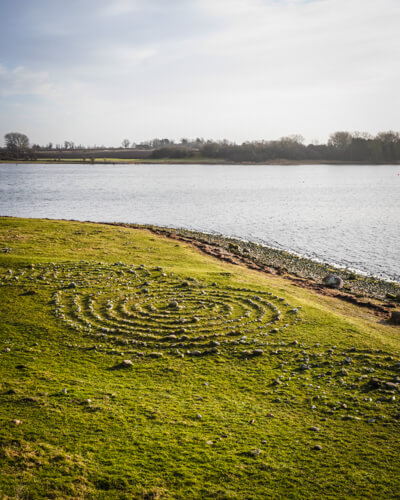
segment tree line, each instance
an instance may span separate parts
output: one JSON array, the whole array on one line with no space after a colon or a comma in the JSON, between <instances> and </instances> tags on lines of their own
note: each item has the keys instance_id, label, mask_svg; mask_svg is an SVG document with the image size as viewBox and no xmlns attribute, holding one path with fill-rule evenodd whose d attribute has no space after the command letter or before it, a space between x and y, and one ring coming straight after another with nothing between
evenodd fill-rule
<instances>
[{"instance_id":1,"label":"tree line","mask_svg":"<svg viewBox=\"0 0 400 500\"><path fill-rule=\"evenodd\" d=\"M380 163L395 163L400 162L400 133L392 131L381 132L374 136L367 133L352 133L345 131L339 131L330 135L329 139L326 144L310 143L306 145L302 136L298 135L283 137L277 140L250 141L239 144L226 140L220 141L206 140L199 138L192 140L184 138L177 142L167 139L155 139L137 144L124 139L121 144L124 151L124 158L135 157L135 152L146 152L146 157L155 159L172 158L202 158L236 162L266 162L276 160L303 161L326 161ZM24 133L12 132L5 135L5 148L0 149L0 159L38 159L43 151L50 152L54 149L56 158L62 158L63 153L82 151L82 159L89 159L87 152L98 150L105 151L118 151L118 149L101 147L88 148L81 145L77 146L71 141L65 141L63 145L56 145L55 149L51 142L44 146L30 143L28 138Z\"/></svg>"},{"instance_id":2,"label":"tree line","mask_svg":"<svg viewBox=\"0 0 400 500\"><path fill-rule=\"evenodd\" d=\"M326 161L380 163L396 163L400 161L400 133L391 131L382 132L374 136L364 133L351 133L342 131L331 134L326 144L304 144L304 139L298 135L283 137L278 140L268 141L254 141L238 144L227 141L207 141L198 147L197 151L200 157L236 162L266 162L276 160L309 161ZM152 154L154 158L168 157L172 158L193 157L195 149L191 148L184 148L180 145L175 147L165 147L154 150Z\"/></svg>"}]
</instances>

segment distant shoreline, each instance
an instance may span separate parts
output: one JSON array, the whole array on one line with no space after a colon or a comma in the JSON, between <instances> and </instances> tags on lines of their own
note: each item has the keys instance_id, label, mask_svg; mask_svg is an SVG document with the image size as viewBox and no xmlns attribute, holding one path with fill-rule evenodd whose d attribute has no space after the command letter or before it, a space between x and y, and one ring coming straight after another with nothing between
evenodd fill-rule
<instances>
[{"instance_id":1,"label":"distant shoreline","mask_svg":"<svg viewBox=\"0 0 400 500\"><path fill-rule=\"evenodd\" d=\"M385 162L375 163L355 161L312 160L287 160L285 159L271 160L267 162L236 162L232 161L207 159L202 158L190 160L186 159L129 159L104 159L98 158L93 161L85 161L77 159L45 160L22 160L16 161L4 160L0 160L0 164L35 164L40 165L44 164L65 165L73 165L77 164L89 166L96 165L121 165L125 164L130 165L161 165L165 164L198 165L267 165L280 165L284 166L299 165L367 165L375 166L388 165L400 165L400 162Z\"/></svg>"}]
</instances>

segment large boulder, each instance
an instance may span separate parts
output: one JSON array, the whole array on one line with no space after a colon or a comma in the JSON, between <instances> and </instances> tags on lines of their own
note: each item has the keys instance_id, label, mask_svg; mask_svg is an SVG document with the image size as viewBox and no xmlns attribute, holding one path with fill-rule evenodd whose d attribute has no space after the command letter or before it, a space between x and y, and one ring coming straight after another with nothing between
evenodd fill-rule
<instances>
[{"instance_id":1,"label":"large boulder","mask_svg":"<svg viewBox=\"0 0 400 500\"><path fill-rule=\"evenodd\" d=\"M343 288L344 284L343 280L338 276L334 274L329 274L323 278L323 281L324 285L330 288L339 289Z\"/></svg>"}]
</instances>

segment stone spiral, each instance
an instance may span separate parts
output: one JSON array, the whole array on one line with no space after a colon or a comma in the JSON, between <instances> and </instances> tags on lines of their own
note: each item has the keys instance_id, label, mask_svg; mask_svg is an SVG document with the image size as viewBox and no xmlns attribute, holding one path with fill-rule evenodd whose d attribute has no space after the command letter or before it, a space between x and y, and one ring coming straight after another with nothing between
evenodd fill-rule
<instances>
[{"instance_id":1,"label":"stone spiral","mask_svg":"<svg viewBox=\"0 0 400 500\"><path fill-rule=\"evenodd\" d=\"M299 308L292 308L285 300L265 291L206 283L190 278L184 279L171 273L167 273L160 267L148 269L143 266L131 266L120 263L110 264L82 262L75 264L54 264L26 270L18 275L21 283L33 282L53 287L52 301L55 307L55 315L71 328L83 332L88 336L99 337L121 345L128 345L143 351L175 352L180 349L196 354L215 353L230 345L251 345L255 347L268 335L299 321Z\"/></svg>"}]
</instances>

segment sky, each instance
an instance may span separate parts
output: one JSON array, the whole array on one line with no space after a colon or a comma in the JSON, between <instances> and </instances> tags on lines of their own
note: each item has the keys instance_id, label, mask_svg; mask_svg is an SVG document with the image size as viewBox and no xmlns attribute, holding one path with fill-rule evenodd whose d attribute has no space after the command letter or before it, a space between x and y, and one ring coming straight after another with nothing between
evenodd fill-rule
<instances>
[{"instance_id":1,"label":"sky","mask_svg":"<svg viewBox=\"0 0 400 500\"><path fill-rule=\"evenodd\" d=\"M8 132L24 132L33 144L62 143L66 140L79 144L117 146L126 138L136 143L157 137L175 139L200 137L240 142L248 140L269 140L292 134L301 134L309 141L326 142L330 133L339 130L377 132L385 130L400 130L400 0L0 0L0 139Z\"/></svg>"}]
</instances>

